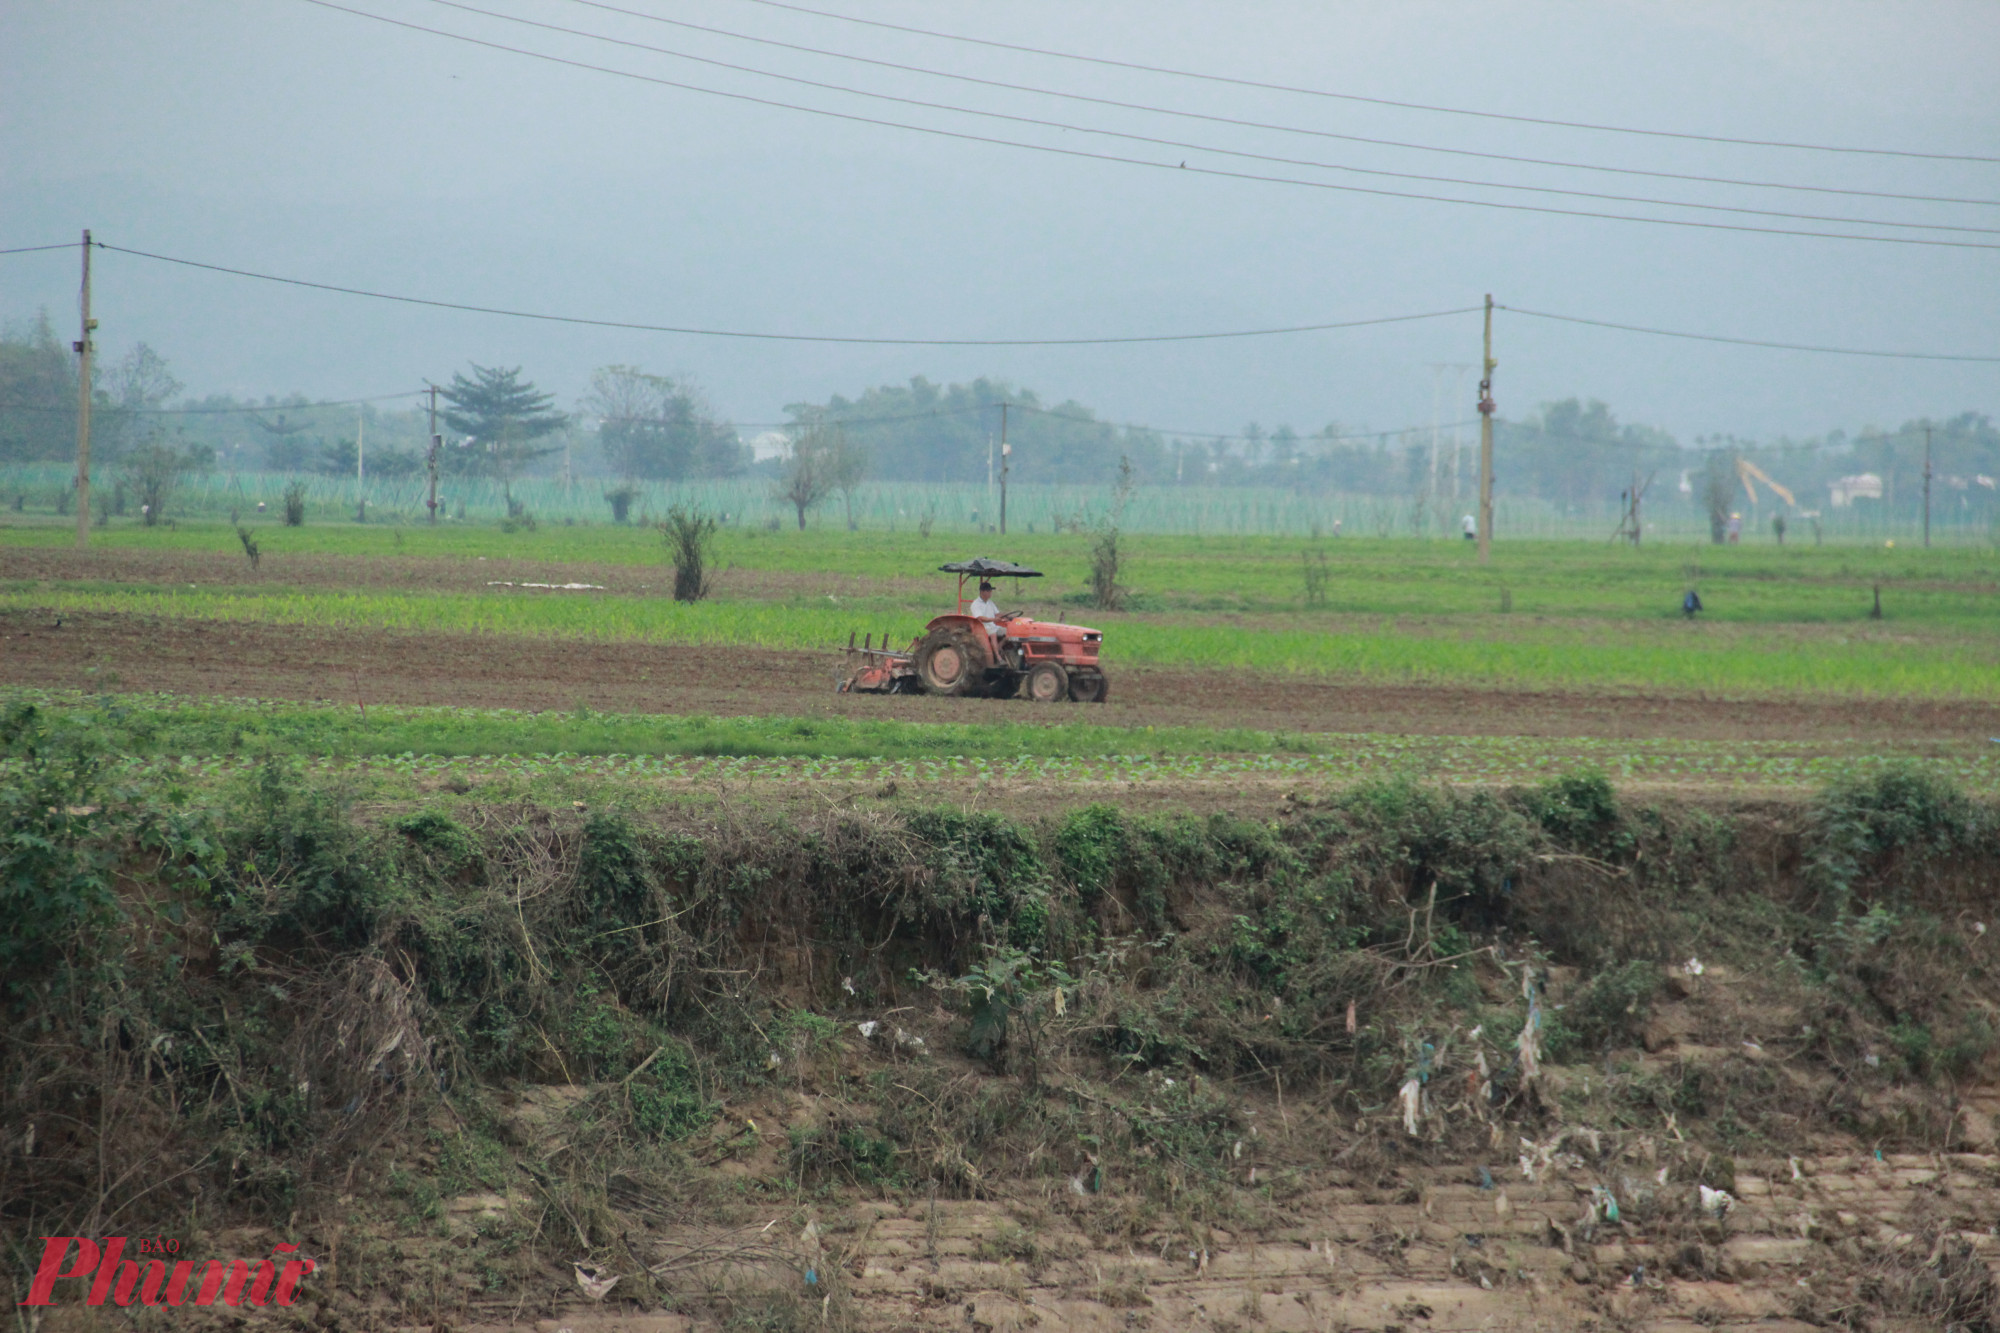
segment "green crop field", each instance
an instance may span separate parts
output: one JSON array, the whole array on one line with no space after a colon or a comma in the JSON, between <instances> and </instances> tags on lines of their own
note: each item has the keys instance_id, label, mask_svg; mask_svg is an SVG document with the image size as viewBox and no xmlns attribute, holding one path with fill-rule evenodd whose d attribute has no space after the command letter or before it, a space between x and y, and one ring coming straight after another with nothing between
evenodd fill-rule
<instances>
[{"instance_id":1,"label":"green crop field","mask_svg":"<svg viewBox=\"0 0 2000 1333\"><path fill-rule=\"evenodd\" d=\"M1193 727L1111 727L1077 722L945 724L829 717L730 718L426 707L347 707L134 695L94 695L16 689L0 692L0 704L30 705L98 736L133 771L194 781L223 777L272 757L298 757L328 771L396 783L427 779L501 779L524 784L575 775L632 783L959 781L977 783L1135 784L1438 777L1484 784L1524 784L1566 771L1600 771L1618 780L1704 787L1799 787L1914 760L1974 791L2000 791L2000 746L1988 741L1881 747L1865 755L1841 744L1781 742L1300 733Z\"/></svg>"},{"instance_id":2,"label":"green crop field","mask_svg":"<svg viewBox=\"0 0 2000 1333\"><path fill-rule=\"evenodd\" d=\"M1127 535L1119 581L1131 590L1122 612L1087 606L1088 534L956 538L885 532L724 530L716 543L722 583L711 601L683 606L663 596L667 570L660 536L648 529L549 525L510 532L489 525L259 527L263 566L253 578L233 529L224 524L116 525L94 537L99 548L207 557L198 579L147 577L143 566L57 579L8 577L6 551L26 547L63 548L71 534L43 521L0 526L0 608L67 610L327 628L455 632L824 651L864 631L905 643L952 598L953 579L933 572L941 561L985 552L1036 565L1049 577L1002 587L1003 603L1105 628L1107 660L1116 664L1322 674L1377 681L1721 692L1986 699L2000 697L2000 553L1983 547L1650 545L1641 549L1584 542L1499 542L1491 566L1480 566L1468 542ZM590 567L659 570L651 592L555 592L484 586L479 561L527 563L549 582L590 581ZM323 558L373 557L413 576L349 587L352 566ZM1323 552L1328 566L1323 605L1305 605L1304 560ZM1678 615L1680 596L1698 586L1708 610L1693 624Z\"/></svg>"}]
</instances>

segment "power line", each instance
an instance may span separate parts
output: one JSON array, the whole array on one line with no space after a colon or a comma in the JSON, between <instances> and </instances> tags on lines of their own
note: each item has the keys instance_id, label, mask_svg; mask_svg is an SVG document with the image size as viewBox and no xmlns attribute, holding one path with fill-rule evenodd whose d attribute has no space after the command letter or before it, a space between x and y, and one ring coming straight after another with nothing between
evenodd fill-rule
<instances>
[{"instance_id":1,"label":"power line","mask_svg":"<svg viewBox=\"0 0 2000 1333\"><path fill-rule=\"evenodd\" d=\"M1928 195L1715 176L1574 162L1378 138L1300 126L1238 118L999 80L800 44L644 12L594 0L570 0L584 7L680 28L781 49L987 87L1232 126L1394 148L1529 165L1709 184L1917 202L2000 207L2000 199Z\"/></svg>"},{"instance_id":2,"label":"power line","mask_svg":"<svg viewBox=\"0 0 2000 1333\"><path fill-rule=\"evenodd\" d=\"M914 98L796 76L571 27L502 13L453 0L430 0L440 6L465 13L805 87L916 108L987 119L1273 164L1391 179L1483 189L1514 191L1615 203L1634 204L1843 225L2000 235L2000 228L1808 214L1791 211L1689 201L1391 170L1235 149Z\"/></svg>"},{"instance_id":3,"label":"power line","mask_svg":"<svg viewBox=\"0 0 2000 1333\"><path fill-rule=\"evenodd\" d=\"M76 242L66 242L57 244L0 249L0 255L8 255L70 249L75 247Z\"/></svg>"},{"instance_id":4,"label":"power line","mask_svg":"<svg viewBox=\"0 0 2000 1333\"><path fill-rule=\"evenodd\" d=\"M1423 320L1472 313L1475 307L1376 318L1305 325L1219 332L1088 338L1024 339L942 339L865 337L775 333L660 325L543 313L429 299L281 276L132 249L96 241L97 248L151 260L252 279L367 298L451 310L567 324L638 331L761 340L868 345L998 347L1023 346L1075 346L1166 343L1283 335Z\"/></svg>"},{"instance_id":5,"label":"power line","mask_svg":"<svg viewBox=\"0 0 2000 1333\"><path fill-rule=\"evenodd\" d=\"M1005 405L1016 411L1024 411L1072 423L1130 432L1142 432L1170 439L1234 440L1242 437L1237 433L1216 433L1092 417L1083 417L1007 398ZM995 401L955 407L940 407L919 412L877 417L852 417L822 410L825 424L845 427L889 424L954 417L997 410L1003 402ZM1412 425L1399 428L1301 436L1300 442L1318 441L1324 443L1379 439L1430 430L1429 425ZM795 420L783 422L731 422L739 430L783 430L803 424ZM1476 424L1477 418L1441 424L1439 430Z\"/></svg>"},{"instance_id":6,"label":"power line","mask_svg":"<svg viewBox=\"0 0 2000 1333\"><path fill-rule=\"evenodd\" d=\"M1086 425L1100 425L1132 431L1144 431L1163 436L1186 439L1231 440L1242 438L1239 433L1219 433L1192 431L1146 425L1142 423L1117 422L1094 418L1082 418L1023 403L1011 403L1016 409ZM1327 443L1355 440L1383 439L1429 431L1431 427L1426 424L1384 430L1359 431L1330 435L1323 434L1299 437L1300 443L1315 440ZM1477 424L1478 417L1462 421L1439 424L1438 429L1448 429Z\"/></svg>"},{"instance_id":7,"label":"power line","mask_svg":"<svg viewBox=\"0 0 2000 1333\"><path fill-rule=\"evenodd\" d=\"M748 0L756 4L854 24L1057 59L1243 87L1434 113L1581 130L1754 147L1930 160L1995 163L2000 157L1742 138L1546 118L1411 102L1287 85L1080 54L949 33L815 9L778 0Z\"/></svg>"},{"instance_id":8,"label":"power line","mask_svg":"<svg viewBox=\"0 0 2000 1333\"><path fill-rule=\"evenodd\" d=\"M234 276L334 293L472 313L625 330L761 340L896 346L1056 346L1111 345L1213 340L1318 332L1434 319L1479 312L1480 306L1359 320L1206 333L1058 339L920 339L774 333L643 324L456 303L298 279L198 261L93 241L98 249ZM1573 316L1496 303L1496 309L1524 316L1647 335L1789 351L1861 357L1983 364L2000 363L2000 355L1963 354L1863 349L1688 332ZM296 409L385 401L418 393L409 393L304 405ZM0 254L73 247L69 244L1 250ZM196 413L207 409L172 409ZM1045 411L1019 403L1025 410ZM279 409L213 409L218 411Z\"/></svg>"},{"instance_id":9,"label":"power line","mask_svg":"<svg viewBox=\"0 0 2000 1333\"><path fill-rule=\"evenodd\" d=\"M1495 308L1531 317L1649 335L1763 348L1860 357L1972 363L2000 363L2000 356L1857 349L1823 345L1800 344L1678 331L1570 316L1498 304Z\"/></svg>"},{"instance_id":10,"label":"power line","mask_svg":"<svg viewBox=\"0 0 2000 1333\"><path fill-rule=\"evenodd\" d=\"M1949 248L1996 250L2000 244L1924 237L1879 236L1672 218L1646 217L1590 210L1472 199L1295 178L1127 157L1115 154L1043 145L796 104L746 93L732 92L565 58L359 10L328 0L301 0L312 5L393 26L563 66L763 106L964 141L1024 149L1073 158L1252 182L1288 185L1340 192L1541 214L1707 230Z\"/></svg>"},{"instance_id":11,"label":"power line","mask_svg":"<svg viewBox=\"0 0 2000 1333\"><path fill-rule=\"evenodd\" d=\"M278 413L369 404L422 395L424 389L358 398L307 403L258 406L159 408L138 408L115 405L99 410L136 415L213 415ZM0 410L74 413L76 408L67 406L50 406L19 403L0 403Z\"/></svg>"}]
</instances>

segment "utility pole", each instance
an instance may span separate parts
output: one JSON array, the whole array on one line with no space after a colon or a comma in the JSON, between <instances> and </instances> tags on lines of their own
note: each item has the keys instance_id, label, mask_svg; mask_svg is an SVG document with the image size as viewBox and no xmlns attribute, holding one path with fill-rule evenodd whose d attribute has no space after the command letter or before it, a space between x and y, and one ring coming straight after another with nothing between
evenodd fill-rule
<instances>
[{"instance_id":1,"label":"utility pole","mask_svg":"<svg viewBox=\"0 0 2000 1333\"><path fill-rule=\"evenodd\" d=\"M1924 429L1925 439L1925 451L1923 481L1923 545L1927 549L1931 546L1930 535L1932 476L1932 427L1927 423Z\"/></svg>"},{"instance_id":2,"label":"utility pole","mask_svg":"<svg viewBox=\"0 0 2000 1333\"><path fill-rule=\"evenodd\" d=\"M1480 508L1478 531L1478 554L1481 565L1489 564L1493 518L1493 415L1495 404L1492 395L1492 377L1497 364L1492 355L1492 327L1493 297L1488 293L1485 298L1483 367L1478 408L1481 417Z\"/></svg>"},{"instance_id":3,"label":"utility pole","mask_svg":"<svg viewBox=\"0 0 2000 1333\"><path fill-rule=\"evenodd\" d=\"M1010 464L1011 447L1007 440L1007 412L1008 404L1003 401L1001 405L1001 447L999 526L999 534L1005 536L1006 530L1007 494L1007 480Z\"/></svg>"},{"instance_id":4,"label":"utility pole","mask_svg":"<svg viewBox=\"0 0 2000 1333\"><path fill-rule=\"evenodd\" d=\"M437 507L438 458L442 439L437 430L437 401L438 387L429 383L429 423L430 439L427 458L429 523L434 527L437 521Z\"/></svg>"},{"instance_id":5,"label":"utility pole","mask_svg":"<svg viewBox=\"0 0 2000 1333\"><path fill-rule=\"evenodd\" d=\"M365 495L365 416L362 409L357 409L357 522L365 523L366 500Z\"/></svg>"},{"instance_id":6,"label":"utility pole","mask_svg":"<svg viewBox=\"0 0 2000 1333\"><path fill-rule=\"evenodd\" d=\"M92 400L93 333L98 323L91 315L91 232L86 228L82 233L82 272L80 306L81 337L73 346L79 357L79 390L77 456L77 525L76 544L80 549L87 547L89 538L90 508L89 484L90 478L90 416Z\"/></svg>"}]
</instances>

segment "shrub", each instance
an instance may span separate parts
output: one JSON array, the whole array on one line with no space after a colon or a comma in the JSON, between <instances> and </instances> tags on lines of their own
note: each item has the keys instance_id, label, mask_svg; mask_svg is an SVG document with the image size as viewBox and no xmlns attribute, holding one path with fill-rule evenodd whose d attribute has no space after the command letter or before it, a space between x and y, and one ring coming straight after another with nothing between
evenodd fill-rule
<instances>
[{"instance_id":1,"label":"shrub","mask_svg":"<svg viewBox=\"0 0 2000 1333\"><path fill-rule=\"evenodd\" d=\"M1580 989L1573 992L1559 1013L1549 1018L1544 1047L1549 1060L1558 1062L1589 1054L1610 1045L1631 1040L1645 1022L1663 983L1659 965L1643 960L1632 960L1599 973Z\"/></svg>"},{"instance_id":2,"label":"shrub","mask_svg":"<svg viewBox=\"0 0 2000 1333\"><path fill-rule=\"evenodd\" d=\"M612 509L614 523L622 525L628 522L632 503L639 493L636 487L629 485L621 485L605 493L604 498Z\"/></svg>"},{"instance_id":3,"label":"shrub","mask_svg":"<svg viewBox=\"0 0 2000 1333\"><path fill-rule=\"evenodd\" d=\"M32 704L16 703L0 719L0 753L20 765L0 783L0 972L21 980L80 931L109 916L113 909L109 820L104 810L104 752L82 728L55 726Z\"/></svg>"},{"instance_id":4,"label":"shrub","mask_svg":"<svg viewBox=\"0 0 2000 1333\"><path fill-rule=\"evenodd\" d=\"M1822 910L1837 918L1848 912L1853 886L1864 874L1885 872L1897 860L1919 868L1933 859L1972 846L1984 832L1985 816L1949 778L1903 763L1869 776L1845 779L1829 786L1812 808L1807 837L1807 880L1820 896Z\"/></svg>"},{"instance_id":5,"label":"shrub","mask_svg":"<svg viewBox=\"0 0 2000 1333\"><path fill-rule=\"evenodd\" d=\"M1121 608L1125 591L1117 582L1120 564L1119 529L1108 522L1100 531L1092 547L1090 555L1090 574L1091 604L1098 609L1115 611Z\"/></svg>"},{"instance_id":6,"label":"shrub","mask_svg":"<svg viewBox=\"0 0 2000 1333\"><path fill-rule=\"evenodd\" d=\"M392 867L368 843L352 817L346 792L307 781L296 764L272 760L263 764L248 784L247 819L226 837L228 875L216 889L225 909L225 930L256 942L274 936L341 949L357 948L374 939L401 887Z\"/></svg>"},{"instance_id":7,"label":"shrub","mask_svg":"<svg viewBox=\"0 0 2000 1333\"><path fill-rule=\"evenodd\" d=\"M302 482L296 481L287 485L283 493L283 521L285 525L294 527L303 526L306 514L306 485Z\"/></svg>"},{"instance_id":8,"label":"shrub","mask_svg":"<svg viewBox=\"0 0 2000 1333\"><path fill-rule=\"evenodd\" d=\"M717 527L716 521L695 507L677 504L670 508L662 529L669 557L674 567L674 599L679 602L692 603L708 597L712 587L712 546Z\"/></svg>"},{"instance_id":9,"label":"shrub","mask_svg":"<svg viewBox=\"0 0 2000 1333\"><path fill-rule=\"evenodd\" d=\"M1612 785L1603 773L1595 771L1584 771L1558 777L1541 786L1528 798L1528 807L1536 819L1550 835L1571 846L1598 845L1619 820L1619 811Z\"/></svg>"}]
</instances>

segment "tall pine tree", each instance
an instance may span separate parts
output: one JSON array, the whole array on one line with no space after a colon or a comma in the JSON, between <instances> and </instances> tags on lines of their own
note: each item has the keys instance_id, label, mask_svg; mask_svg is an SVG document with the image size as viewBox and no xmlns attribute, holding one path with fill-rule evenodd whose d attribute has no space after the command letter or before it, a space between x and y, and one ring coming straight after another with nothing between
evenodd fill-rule
<instances>
[{"instance_id":1,"label":"tall pine tree","mask_svg":"<svg viewBox=\"0 0 2000 1333\"><path fill-rule=\"evenodd\" d=\"M451 451L456 470L469 474L498 476L508 488L511 503L511 482L526 463L556 451L556 446L539 446L537 442L567 425L568 417L553 408L553 396L520 379L520 367L505 369L474 365L472 379L455 372L451 384L440 391L451 406L444 414L447 425L469 438L463 448Z\"/></svg>"}]
</instances>

